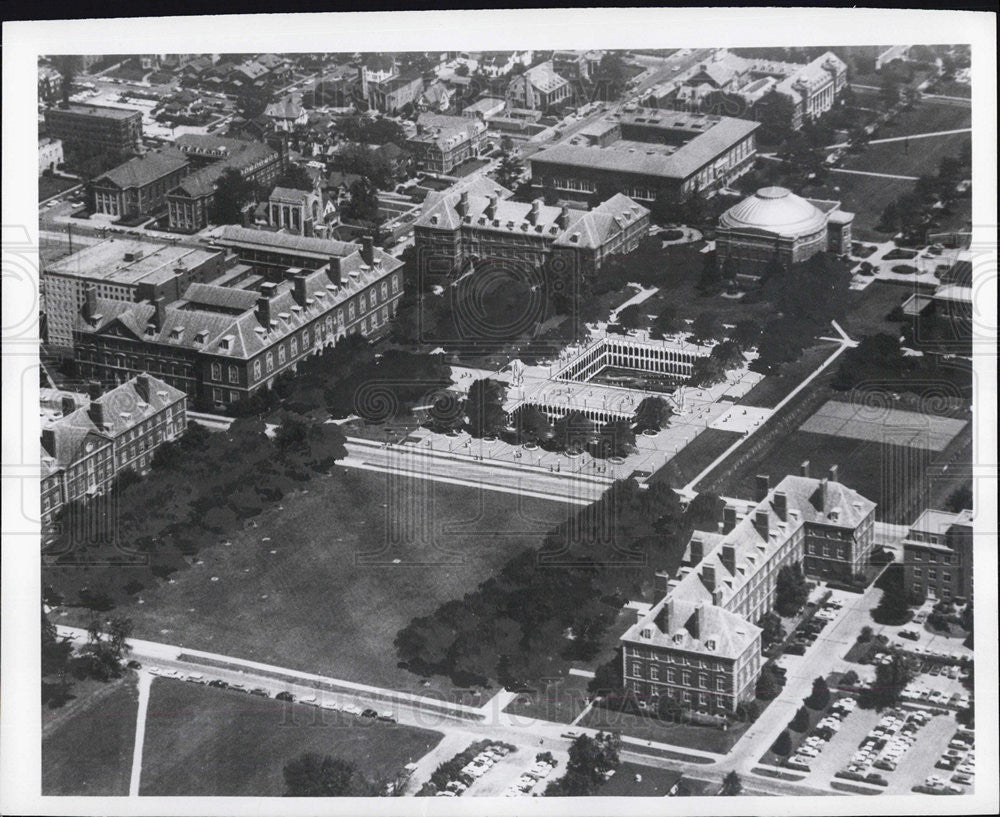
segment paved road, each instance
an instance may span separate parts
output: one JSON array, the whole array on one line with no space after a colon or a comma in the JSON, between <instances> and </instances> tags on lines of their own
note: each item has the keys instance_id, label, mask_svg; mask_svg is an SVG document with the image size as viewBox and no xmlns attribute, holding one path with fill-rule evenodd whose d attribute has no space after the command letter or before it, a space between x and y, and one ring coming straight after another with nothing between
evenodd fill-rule
<instances>
[{"instance_id":1,"label":"paved road","mask_svg":"<svg viewBox=\"0 0 1000 817\"><path fill-rule=\"evenodd\" d=\"M129 796L138 796L142 769L142 762L150 688L153 676L141 669L138 673L138 704L130 782Z\"/></svg>"},{"instance_id":2,"label":"paved road","mask_svg":"<svg viewBox=\"0 0 1000 817\"><path fill-rule=\"evenodd\" d=\"M902 136L873 139L866 142L867 145L872 145L896 142L904 142L913 139L920 139L966 133L971 133L971 128L960 128L951 130L914 134ZM850 146L850 142L844 142L826 146L823 150L830 150L840 148L845 148Z\"/></svg>"},{"instance_id":3,"label":"paved road","mask_svg":"<svg viewBox=\"0 0 1000 817\"><path fill-rule=\"evenodd\" d=\"M161 643L131 639L132 656L143 664L144 673L156 668L176 671L184 675L200 673L205 681L219 679L248 688L258 687L268 690L272 697L284 689L299 698L316 695L320 704L337 702L339 706L351 705L383 711L389 708L398 723L442 732L451 738L450 745L457 746L486 738L508 742L527 751L543 749L567 752L572 741L568 734L596 734L596 730L546 721L501 711L498 706L504 702L495 698L478 708L435 700L392 690L351 683L318 675ZM705 752L623 736L622 760L653 767L674 769L690 776L718 784L739 759L730 756L720 761L720 756ZM826 791L791 782L760 778L744 774L744 788L750 794L831 794ZM75 637L77 644L86 640L86 630L57 624L59 635ZM691 762L650 754L659 750L679 753L708 762ZM298 680L288 682L274 678L275 673ZM317 690L322 683L335 686L336 690ZM423 765L426 774L433 770L430 762ZM226 662L227 667L219 667L214 662Z\"/></svg>"}]
</instances>

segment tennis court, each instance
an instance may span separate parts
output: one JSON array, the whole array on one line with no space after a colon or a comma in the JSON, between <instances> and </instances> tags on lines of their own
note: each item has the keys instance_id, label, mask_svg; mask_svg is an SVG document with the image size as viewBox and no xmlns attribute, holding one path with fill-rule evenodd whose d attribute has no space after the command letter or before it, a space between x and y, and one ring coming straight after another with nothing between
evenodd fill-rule
<instances>
[{"instance_id":1,"label":"tennis court","mask_svg":"<svg viewBox=\"0 0 1000 817\"><path fill-rule=\"evenodd\" d=\"M888 443L922 448L941 452L962 429L968 421L885 407L867 406L835 401L828 401L800 427L801 431L866 441Z\"/></svg>"}]
</instances>

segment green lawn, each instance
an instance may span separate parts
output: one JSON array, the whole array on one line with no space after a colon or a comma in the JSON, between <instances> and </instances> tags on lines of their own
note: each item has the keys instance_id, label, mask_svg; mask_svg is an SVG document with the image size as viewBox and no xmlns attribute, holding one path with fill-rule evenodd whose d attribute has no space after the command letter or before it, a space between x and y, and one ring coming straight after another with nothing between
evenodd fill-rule
<instances>
[{"instance_id":1,"label":"green lawn","mask_svg":"<svg viewBox=\"0 0 1000 817\"><path fill-rule=\"evenodd\" d=\"M418 677L398 667L393 638L414 616L429 615L443 602L463 597L525 547L534 546L574 508L560 503L380 473L338 468L332 477L313 479L307 492L284 498L281 507L259 517L259 527L247 529L228 546L220 544L199 552L200 563L173 575L174 582L143 593L143 604L119 608L135 620L136 636L356 681L428 694Z\"/></svg>"},{"instance_id":2,"label":"green lawn","mask_svg":"<svg viewBox=\"0 0 1000 817\"><path fill-rule=\"evenodd\" d=\"M333 713L302 705L290 705L237 692L201 687L178 681L157 678L152 685L147 720L140 791L142 795L179 796L281 796L284 787L282 772L284 763L307 751L352 760L369 779L388 778L438 745L440 733Z\"/></svg>"},{"instance_id":3,"label":"green lawn","mask_svg":"<svg viewBox=\"0 0 1000 817\"><path fill-rule=\"evenodd\" d=\"M614 776L600 787L598 794L603 797L610 796L631 796L664 797L667 793L682 777L681 773L671 770L645 766L626 762L619 765ZM637 774L640 779L636 780Z\"/></svg>"},{"instance_id":4,"label":"green lawn","mask_svg":"<svg viewBox=\"0 0 1000 817\"><path fill-rule=\"evenodd\" d=\"M679 759L700 762L700 758L682 753L683 747L722 754L728 752L745 730L745 724L724 732L720 727L694 724L681 724L658 719L651 716L641 716L595 706L578 724L583 727L618 732L638 739L671 744L679 747Z\"/></svg>"},{"instance_id":5,"label":"green lawn","mask_svg":"<svg viewBox=\"0 0 1000 817\"><path fill-rule=\"evenodd\" d=\"M850 303L848 315L842 325L849 335L855 338L881 333L898 334L901 323L886 321L886 316L916 291L915 286L903 286L882 281L874 281L864 290L850 292Z\"/></svg>"},{"instance_id":6,"label":"green lawn","mask_svg":"<svg viewBox=\"0 0 1000 817\"><path fill-rule=\"evenodd\" d=\"M138 700L134 674L130 673L120 680L107 683L92 681L75 681L72 693L75 697L62 708L53 710L46 708L42 709L42 795L124 796L128 794L130 779Z\"/></svg>"},{"instance_id":7,"label":"green lawn","mask_svg":"<svg viewBox=\"0 0 1000 817\"><path fill-rule=\"evenodd\" d=\"M895 117L893 122L882 124L873 138L886 138L921 133L929 133L971 127L971 108L923 101L909 111L902 111Z\"/></svg>"},{"instance_id":8,"label":"green lawn","mask_svg":"<svg viewBox=\"0 0 1000 817\"><path fill-rule=\"evenodd\" d=\"M66 190L75 187L80 184L79 180L66 178L55 176L39 176L39 203Z\"/></svg>"},{"instance_id":9,"label":"green lawn","mask_svg":"<svg viewBox=\"0 0 1000 817\"><path fill-rule=\"evenodd\" d=\"M565 677L542 683L541 687L534 693L523 693L505 708L505 712L546 720L569 724L586 708L588 694L587 686L590 679L574 675L566 675ZM615 633L615 638L623 631L619 628Z\"/></svg>"},{"instance_id":10,"label":"green lawn","mask_svg":"<svg viewBox=\"0 0 1000 817\"><path fill-rule=\"evenodd\" d=\"M911 139L907 142L892 142L868 145L859 154L845 154L844 168L881 173L913 176L928 175L935 176L942 157L958 157L964 142L970 141L971 133L958 133L941 136ZM847 174L832 174L841 177Z\"/></svg>"}]
</instances>

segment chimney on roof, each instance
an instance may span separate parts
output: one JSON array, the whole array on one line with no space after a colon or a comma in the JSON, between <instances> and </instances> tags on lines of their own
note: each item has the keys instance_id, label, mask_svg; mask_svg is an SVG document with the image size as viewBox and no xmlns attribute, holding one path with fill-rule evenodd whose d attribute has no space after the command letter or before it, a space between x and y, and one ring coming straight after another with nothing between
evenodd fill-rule
<instances>
[{"instance_id":1,"label":"chimney on roof","mask_svg":"<svg viewBox=\"0 0 1000 817\"><path fill-rule=\"evenodd\" d=\"M802 462L800 466L800 476L807 478L810 476L810 461L807 459Z\"/></svg>"},{"instance_id":2,"label":"chimney on roof","mask_svg":"<svg viewBox=\"0 0 1000 817\"><path fill-rule=\"evenodd\" d=\"M769 477L766 475L757 475L755 485L755 501L760 502L764 501L766 499L769 489Z\"/></svg>"},{"instance_id":3,"label":"chimney on roof","mask_svg":"<svg viewBox=\"0 0 1000 817\"><path fill-rule=\"evenodd\" d=\"M462 191L459 201L456 207L456 211L458 212L459 216L464 218L469 213L469 196L468 191Z\"/></svg>"},{"instance_id":4,"label":"chimney on roof","mask_svg":"<svg viewBox=\"0 0 1000 817\"><path fill-rule=\"evenodd\" d=\"M307 297L306 283L307 283L306 273L300 272L293 277L293 296L296 303L301 307L305 308Z\"/></svg>"},{"instance_id":5,"label":"chimney on roof","mask_svg":"<svg viewBox=\"0 0 1000 817\"><path fill-rule=\"evenodd\" d=\"M84 316L89 322L97 312L97 289L95 285L90 285L86 287L85 296L85 305Z\"/></svg>"},{"instance_id":6,"label":"chimney on roof","mask_svg":"<svg viewBox=\"0 0 1000 817\"><path fill-rule=\"evenodd\" d=\"M563 205L556 220L557 226L561 229L567 229L569 225L569 208L565 205Z\"/></svg>"},{"instance_id":7,"label":"chimney on roof","mask_svg":"<svg viewBox=\"0 0 1000 817\"><path fill-rule=\"evenodd\" d=\"M692 637L697 640L700 640L704 613L703 605L699 605L687 622L687 628Z\"/></svg>"},{"instance_id":8,"label":"chimney on roof","mask_svg":"<svg viewBox=\"0 0 1000 817\"><path fill-rule=\"evenodd\" d=\"M656 571L654 578L654 592L656 598L662 598L667 594L670 584L670 574L666 571Z\"/></svg>"},{"instance_id":9,"label":"chimney on roof","mask_svg":"<svg viewBox=\"0 0 1000 817\"><path fill-rule=\"evenodd\" d=\"M61 402L62 413L64 417L69 415L75 411L76 407L75 400L71 397L67 395L62 395Z\"/></svg>"},{"instance_id":10,"label":"chimney on roof","mask_svg":"<svg viewBox=\"0 0 1000 817\"><path fill-rule=\"evenodd\" d=\"M495 218L498 196L496 195L490 195L488 198L488 203L484 214L491 220Z\"/></svg>"},{"instance_id":11,"label":"chimney on roof","mask_svg":"<svg viewBox=\"0 0 1000 817\"><path fill-rule=\"evenodd\" d=\"M715 590L716 584L715 565L707 564L701 568L701 576L703 583L709 591Z\"/></svg>"},{"instance_id":12,"label":"chimney on roof","mask_svg":"<svg viewBox=\"0 0 1000 817\"><path fill-rule=\"evenodd\" d=\"M737 521L737 512L735 506L726 505L724 509L722 534L727 534L735 528Z\"/></svg>"},{"instance_id":13,"label":"chimney on roof","mask_svg":"<svg viewBox=\"0 0 1000 817\"><path fill-rule=\"evenodd\" d=\"M154 308L154 314L153 319L157 330L162 330L165 323L165 302L164 297L160 296L155 298L153 302Z\"/></svg>"},{"instance_id":14,"label":"chimney on roof","mask_svg":"<svg viewBox=\"0 0 1000 817\"><path fill-rule=\"evenodd\" d=\"M368 235L362 236L362 257L365 263L369 266L374 266L374 242L372 236Z\"/></svg>"},{"instance_id":15,"label":"chimney on roof","mask_svg":"<svg viewBox=\"0 0 1000 817\"><path fill-rule=\"evenodd\" d=\"M55 430L51 428L42 429L41 436L41 444L42 446L48 454L54 457L56 452L55 441Z\"/></svg>"},{"instance_id":16,"label":"chimney on roof","mask_svg":"<svg viewBox=\"0 0 1000 817\"><path fill-rule=\"evenodd\" d=\"M341 259L336 256L329 256L328 275L333 283L339 287L343 284L341 266Z\"/></svg>"},{"instance_id":17,"label":"chimney on roof","mask_svg":"<svg viewBox=\"0 0 1000 817\"><path fill-rule=\"evenodd\" d=\"M781 520L785 520L787 517L787 496L785 492L781 491L776 491L774 494L774 505L776 513Z\"/></svg>"},{"instance_id":18,"label":"chimney on roof","mask_svg":"<svg viewBox=\"0 0 1000 817\"><path fill-rule=\"evenodd\" d=\"M824 510L826 506L827 496L827 490L828 480L825 478L820 481L818 492L819 500L819 510Z\"/></svg>"},{"instance_id":19,"label":"chimney on roof","mask_svg":"<svg viewBox=\"0 0 1000 817\"><path fill-rule=\"evenodd\" d=\"M830 466L829 471L829 482L838 482L838 466L835 464Z\"/></svg>"},{"instance_id":20,"label":"chimney on roof","mask_svg":"<svg viewBox=\"0 0 1000 817\"><path fill-rule=\"evenodd\" d=\"M528 221L533 225L538 223L540 216L540 210L543 200L539 198L532 200L531 209L528 216Z\"/></svg>"},{"instance_id":21,"label":"chimney on roof","mask_svg":"<svg viewBox=\"0 0 1000 817\"><path fill-rule=\"evenodd\" d=\"M101 396L102 388L100 381L96 380L89 380L87 383L87 392L90 399L95 400Z\"/></svg>"},{"instance_id":22,"label":"chimney on roof","mask_svg":"<svg viewBox=\"0 0 1000 817\"><path fill-rule=\"evenodd\" d=\"M257 300L256 314L259 321L265 330L270 330L271 316L270 299L267 294L262 293Z\"/></svg>"},{"instance_id":23,"label":"chimney on roof","mask_svg":"<svg viewBox=\"0 0 1000 817\"><path fill-rule=\"evenodd\" d=\"M696 565L700 563L704 557L704 546L702 540L697 537L692 537L690 541L690 561L692 565Z\"/></svg>"},{"instance_id":24,"label":"chimney on roof","mask_svg":"<svg viewBox=\"0 0 1000 817\"><path fill-rule=\"evenodd\" d=\"M105 425L104 408L100 401L95 401L91 402L88 408L88 414L92 422L98 429L103 430Z\"/></svg>"},{"instance_id":25,"label":"chimney on roof","mask_svg":"<svg viewBox=\"0 0 1000 817\"><path fill-rule=\"evenodd\" d=\"M754 521L754 527L758 533L765 541L768 539L769 527L769 515L767 509L758 509L755 514Z\"/></svg>"},{"instance_id":26,"label":"chimney on roof","mask_svg":"<svg viewBox=\"0 0 1000 817\"><path fill-rule=\"evenodd\" d=\"M726 543L722 545L721 556L721 560L723 564L730 573L731 574L735 575L736 571L736 565L735 546L732 544Z\"/></svg>"},{"instance_id":27,"label":"chimney on roof","mask_svg":"<svg viewBox=\"0 0 1000 817\"><path fill-rule=\"evenodd\" d=\"M664 633L668 633L674 617L674 603L672 599L668 599L663 605L657 614L654 620L658 628Z\"/></svg>"},{"instance_id":28,"label":"chimney on roof","mask_svg":"<svg viewBox=\"0 0 1000 817\"><path fill-rule=\"evenodd\" d=\"M147 403L150 403L151 390L149 377L145 374L141 374L136 377L134 387L141 400Z\"/></svg>"}]
</instances>

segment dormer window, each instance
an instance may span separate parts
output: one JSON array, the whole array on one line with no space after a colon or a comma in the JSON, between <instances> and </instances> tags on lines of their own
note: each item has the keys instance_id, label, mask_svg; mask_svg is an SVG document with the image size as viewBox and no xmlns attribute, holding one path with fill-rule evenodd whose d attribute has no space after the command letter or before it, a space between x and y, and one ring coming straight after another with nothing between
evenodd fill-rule
<instances>
[{"instance_id":1,"label":"dormer window","mask_svg":"<svg viewBox=\"0 0 1000 817\"><path fill-rule=\"evenodd\" d=\"M645 639L650 639L651 637L651 630L648 628L644 628L641 632L641 637Z\"/></svg>"},{"instance_id":2,"label":"dormer window","mask_svg":"<svg viewBox=\"0 0 1000 817\"><path fill-rule=\"evenodd\" d=\"M145 328L145 336L150 337L155 336L157 329L156 325L150 322Z\"/></svg>"},{"instance_id":3,"label":"dormer window","mask_svg":"<svg viewBox=\"0 0 1000 817\"><path fill-rule=\"evenodd\" d=\"M683 634L681 633L676 633L673 637L673 641L676 645L676 643L681 643L683 640Z\"/></svg>"},{"instance_id":4,"label":"dormer window","mask_svg":"<svg viewBox=\"0 0 1000 817\"><path fill-rule=\"evenodd\" d=\"M712 651L716 650L716 642L714 639L710 639L705 642L705 646L707 650Z\"/></svg>"},{"instance_id":5,"label":"dormer window","mask_svg":"<svg viewBox=\"0 0 1000 817\"><path fill-rule=\"evenodd\" d=\"M183 334L184 328L183 326L174 326L170 331L169 336L170 340L180 340Z\"/></svg>"}]
</instances>

